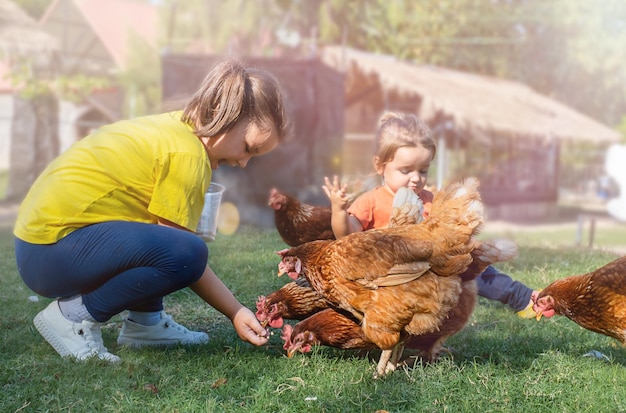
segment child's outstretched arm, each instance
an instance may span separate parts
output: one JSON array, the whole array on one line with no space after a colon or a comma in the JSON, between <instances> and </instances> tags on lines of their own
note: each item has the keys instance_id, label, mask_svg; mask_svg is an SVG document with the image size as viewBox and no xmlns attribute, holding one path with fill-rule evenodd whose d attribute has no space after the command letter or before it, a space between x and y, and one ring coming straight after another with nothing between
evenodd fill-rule
<instances>
[{"instance_id":1,"label":"child's outstretched arm","mask_svg":"<svg viewBox=\"0 0 626 413\"><path fill-rule=\"evenodd\" d=\"M362 229L358 220L351 218L347 211L350 204L350 200L347 194L347 186L344 184L340 184L339 179L335 174L332 181L327 177L325 177L325 184L322 188L331 202L332 217L331 222L333 232L336 238L340 238L353 232L362 231ZM358 221L355 223L352 221Z\"/></svg>"},{"instance_id":2,"label":"child's outstretched arm","mask_svg":"<svg viewBox=\"0 0 626 413\"><path fill-rule=\"evenodd\" d=\"M245 307L236 299L232 293L216 275L208 265L199 280L190 286L193 291L207 303L226 316L230 319L239 337L243 340L258 346L267 343L268 339L268 333L260 324L252 311Z\"/></svg>"}]
</instances>

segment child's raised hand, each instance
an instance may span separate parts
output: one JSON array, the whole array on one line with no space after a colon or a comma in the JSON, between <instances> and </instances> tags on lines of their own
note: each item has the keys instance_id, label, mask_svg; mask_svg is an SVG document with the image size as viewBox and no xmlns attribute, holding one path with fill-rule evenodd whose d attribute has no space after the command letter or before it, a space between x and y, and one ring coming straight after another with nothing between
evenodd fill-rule
<instances>
[{"instance_id":1,"label":"child's raised hand","mask_svg":"<svg viewBox=\"0 0 626 413\"><path fill-rule=\"evenodd\" d=\"M339 179L337 175L334 175L332 182L328 177L324 177L325 183L322 188L331 202L333 208L340 209L346 209L349 205L349 198L347 194L347 184L340 184Z\"/></svg>"}]
</instances>

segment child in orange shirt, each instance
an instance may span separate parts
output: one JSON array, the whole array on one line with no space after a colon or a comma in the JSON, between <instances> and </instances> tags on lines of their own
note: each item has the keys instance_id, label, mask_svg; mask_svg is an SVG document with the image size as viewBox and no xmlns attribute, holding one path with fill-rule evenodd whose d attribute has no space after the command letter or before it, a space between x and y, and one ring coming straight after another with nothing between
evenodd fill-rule
<instances>
[{"instance_id":1,"label":"child in orange shirt","mask_svg":"<svg viewBox=\"0 0 626 413\"><path fill-rule=\"evenodd\" d=\"M361 195L350 205L346 191L346 186L340 184L337 175L332 180L325 178L323 189L331 202L332 216L332 229L337 238L359 231L388 226L391 215L393 199L397 190L402 187L409 187L419 196L424 205L424 216L428 216L434 195L425 188L430 165L436 154L436 143L428 126L412 114L386 113L382 116L375 138L378 153L372 158L376 174L381 176L383 181L381 185ZM499 301L510 306L522 317L528 317L527 307L532 307L531 297L537 293L520 282L490 266L477 278L478 294L486 298Z\"/></svg>"}]
</instances>

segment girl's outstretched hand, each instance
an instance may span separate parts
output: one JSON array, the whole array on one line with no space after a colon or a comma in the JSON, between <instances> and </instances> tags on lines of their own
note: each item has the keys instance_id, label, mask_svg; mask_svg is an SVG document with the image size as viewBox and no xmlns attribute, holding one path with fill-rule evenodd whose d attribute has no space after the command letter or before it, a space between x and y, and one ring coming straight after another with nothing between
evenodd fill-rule
<instances>
[{"instance_id":1,"label":"girl's outstretched hand","mask_svg":"<svg viewBox=\"0 0 626 413\"><path fill-rule=\"evenodd\" d=\"M332 181L327 177L324 178L325 184L322 188L331 202L333 209L340 210L346 209L349 205L349 198L347 194L347 184L340 184L339 178L335 175Z\"/></svg>"},{"instance_id":2,"label":"girl's outstretched hand","mask_svg":"<svg viewBox=\"0 0 626 413\"><path fill-rule=\"evenodd\" d=\"M267 330L263 328L252 311L247 308L242 306L231 320L238 335L242 340L258 346L266 344L269 338L269 334Z\"/></svg>"}]
</instances>

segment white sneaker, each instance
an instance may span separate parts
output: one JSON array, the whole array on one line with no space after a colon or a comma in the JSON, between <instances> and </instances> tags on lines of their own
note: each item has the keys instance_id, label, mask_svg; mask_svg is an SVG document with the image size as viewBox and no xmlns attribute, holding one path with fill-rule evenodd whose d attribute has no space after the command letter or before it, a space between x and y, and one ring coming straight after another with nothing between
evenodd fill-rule
<instances>
[{"instance_id":1,"label":"white sneaker","mask_svg":"<svg viewBox=\"0 0 626 413\"><path fill-rule=\"evenodd\" d=\"M57 300L52 302L43 310L36 315L33 321L36 328L49 344L63 357L74 357L79 360L85 360L89 358L94 357L111 362L119 362L121 359L117 356L108 352L107 348L103 344L100 326L98 323L94 323L87 321L82 321L82 323L74 323L63 316L61 312Z\"/></svg>"},{"instance_id":2,"label":"white sneaker","mask_svg":"<svg viewBox=\"0 0 626 413\"><path fill-rule=\"evenodd\" d=\"M123 345L137 348L145 346L166 346L182 344L200 344L207 343L209 339L208 335L203 332L197 332L191 331L172 320L172 318L163 311L161 313L161 321L155 325L149 326L145 326L131 321L126 318L123 322L122 328L117 341L118 345Z\"/></svg>"}]
</instances>

